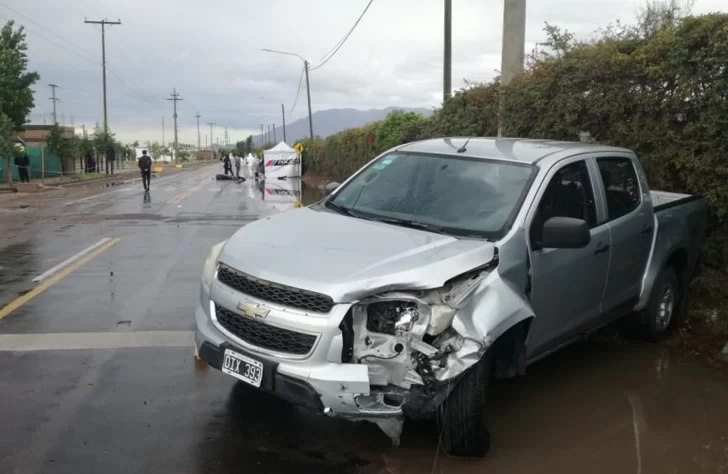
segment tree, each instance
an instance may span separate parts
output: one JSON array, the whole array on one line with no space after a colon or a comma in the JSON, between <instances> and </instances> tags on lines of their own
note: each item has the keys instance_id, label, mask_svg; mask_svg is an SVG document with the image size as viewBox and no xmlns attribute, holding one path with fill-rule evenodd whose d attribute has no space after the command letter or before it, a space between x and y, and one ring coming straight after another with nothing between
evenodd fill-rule
<instances>
[{"instance_id":1,"label":"tree","mask_svg":"<svg viewBox=\"0 0 728 474\"><path fill-rule=\"evenodd\" d=\"M5 158L5 167L7 174L8 183L12 188L12 175L11 160L15 152L14 144L12 139L12 135L14 131L14 125L12 121L8 116L1 112L0 113L0 156Z\"/></svg>"},{"instance_id":2,"label":"tree","mask_svg":"<svg viewBox=\"0 0 728 474\"><path fill-rule=\"evenodd\" d=\"M0 156L4 157L8 176L8 183L12 186L12 175L11 160L15 153L13 138L14 132L21 130L34 104L31 86L39 80L40 76L35 72L27 72L28 59L26 53L27 49L26 38L23 26L14 31L14 21L9 21L0 31Z\"/></svg>"},{"instance_id":3,"label":"tree","mask_svg":"<svg viewBox=\"0 0 728 474\"><path fill-rule=\"evenodd\" d=\"M252 153L253 151L253 139L252 135L249 135L246 139L246 153Z\"/></svg>"},{"instance_id":4,"label":"tree","mask_svg":"<svg viewBox=\"0 0 728 474\"><path fill-rule=\"evenodd\" d=\"M94 147L99 154L104 154L107 146L115 144L115 135L109 126L105 131L104 127L97 123L94 129L93 138Z\"/></svg>"},{"instance_id":5,"label":"tree","mask_svg":"<svg viewBox=\"0 0 728 474\"><path fill-rule=\"evenodd\" d=\"M149 150L148 150L150 155L152 159L156 161L157 160L161 157L164 150L164 148L156 141L148 145Z\"/></svg>"},{"instance_id":6,"label":"tree","mask_svg":"<svg viewBox=\"0 0 728 474\"><path fill-rule=\"evenodd\" d=\"M245 141L239 141L235 143L235 152L240 156L245 156L246 152L246 145Z\"/></svg>"},{"instance_id":7,"label":"tree","mask_svg":"<svg viewBox=\"0 0 728 474\"><path fill-rule=\"evenodd\" d=\"M0 31L0 115L4 115L11 121L14 131L21 130L26 121L28 115L34 106L33 94L31 88L41 77L35 72L27 72L28 59L26 53L27 48L26 37L23 26L14 31L14 21L9 21Z\"/></svg>"}]
</instances>

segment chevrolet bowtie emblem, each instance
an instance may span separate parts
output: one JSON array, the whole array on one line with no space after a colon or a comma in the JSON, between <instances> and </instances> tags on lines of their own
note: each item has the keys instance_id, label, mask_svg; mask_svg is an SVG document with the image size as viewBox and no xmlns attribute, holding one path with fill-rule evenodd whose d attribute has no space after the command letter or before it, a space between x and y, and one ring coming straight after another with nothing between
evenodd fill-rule
<instances>
[{"instance_id":1,"label":"chevrolet bowtie emblem","mask_svg":"<svg viewBox=\"0 0 728 474\"><path fill-rule=\"evenodd\" d=\"M265 318L271 311L261 307L257 304L244 303L240 303L237 305L237 309L243 312L247 316L251 318Z\"/></svg>"}]
</instances>

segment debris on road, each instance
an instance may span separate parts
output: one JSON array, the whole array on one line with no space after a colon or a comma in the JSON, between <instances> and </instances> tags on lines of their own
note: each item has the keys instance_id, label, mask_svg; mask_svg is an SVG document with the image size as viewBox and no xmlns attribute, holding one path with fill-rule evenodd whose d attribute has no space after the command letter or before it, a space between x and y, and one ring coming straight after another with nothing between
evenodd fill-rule
<instances>
[{"instance_id":1,"label":"debris on road","mask_svg":"<svg viewBox=\"0 0 728 474\"><path fill-rule=\"evenodd\" d=\"M239 184L244 182L247 180L243 177L240 177L236 178L233 176L222 174L217 174L216 176L216 180L222 180L237 181Z\"/></svg>"}]
</instances>

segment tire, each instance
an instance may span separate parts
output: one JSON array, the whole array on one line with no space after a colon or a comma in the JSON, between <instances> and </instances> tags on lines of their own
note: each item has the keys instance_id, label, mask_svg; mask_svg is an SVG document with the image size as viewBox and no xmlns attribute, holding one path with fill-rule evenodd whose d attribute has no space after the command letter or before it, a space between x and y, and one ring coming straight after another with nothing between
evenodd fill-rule
<instances>
[{"instance_id":1,"label":"tire","mask_svg":"<svg viewBox=\"0 0 728 474\"><path fill-rule=\"evenodd\" d=\"M662 270L655 283L646 308L641 312L638 329L641 337L651 342L655 342L668 335L675 326L681 315L685 299L682 287L675 271L672 267L667 267Z\"/></svg>"},{"instance_id":2,"label":"tire","mask_svg":"<svg viewBox=\"0 0 728 474\"><path fill-rule=\"evenodd\" d=\"M492 359L492 354L489 350L478 363L462 375L456 386L451 392L449 396L437 410L437 423L440 444L447 455L455 457L485 457L490 447L490 434L486 426L486 403L488 387L491 375Z\"/></svg>"}]
</instances>

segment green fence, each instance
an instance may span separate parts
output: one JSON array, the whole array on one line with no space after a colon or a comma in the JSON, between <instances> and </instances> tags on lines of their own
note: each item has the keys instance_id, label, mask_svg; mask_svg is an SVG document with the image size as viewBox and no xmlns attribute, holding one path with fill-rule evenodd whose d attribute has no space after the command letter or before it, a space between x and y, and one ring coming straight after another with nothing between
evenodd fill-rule
<instances>
[{"instance_id":1,"label":"green fence","mask_svg":"<svg viewBox=\"0 0 728 474\"><path fill-rule=\"evenodd\" d=\"M43 147L27 147L26 150L30 160L30 179L40 179L43 175L42 169L43 163ZM62 171L61 160L57 155L50 153L46 148L45 153L45 177L50 178L59 177ZM7 183L7 178L6 160L4 157L0 159L0 183ZM10 161L12 172L12 177L15 182L19 181L19 175L17 169L14 165L14 157Z\"/></svg>"}]
</instances>

